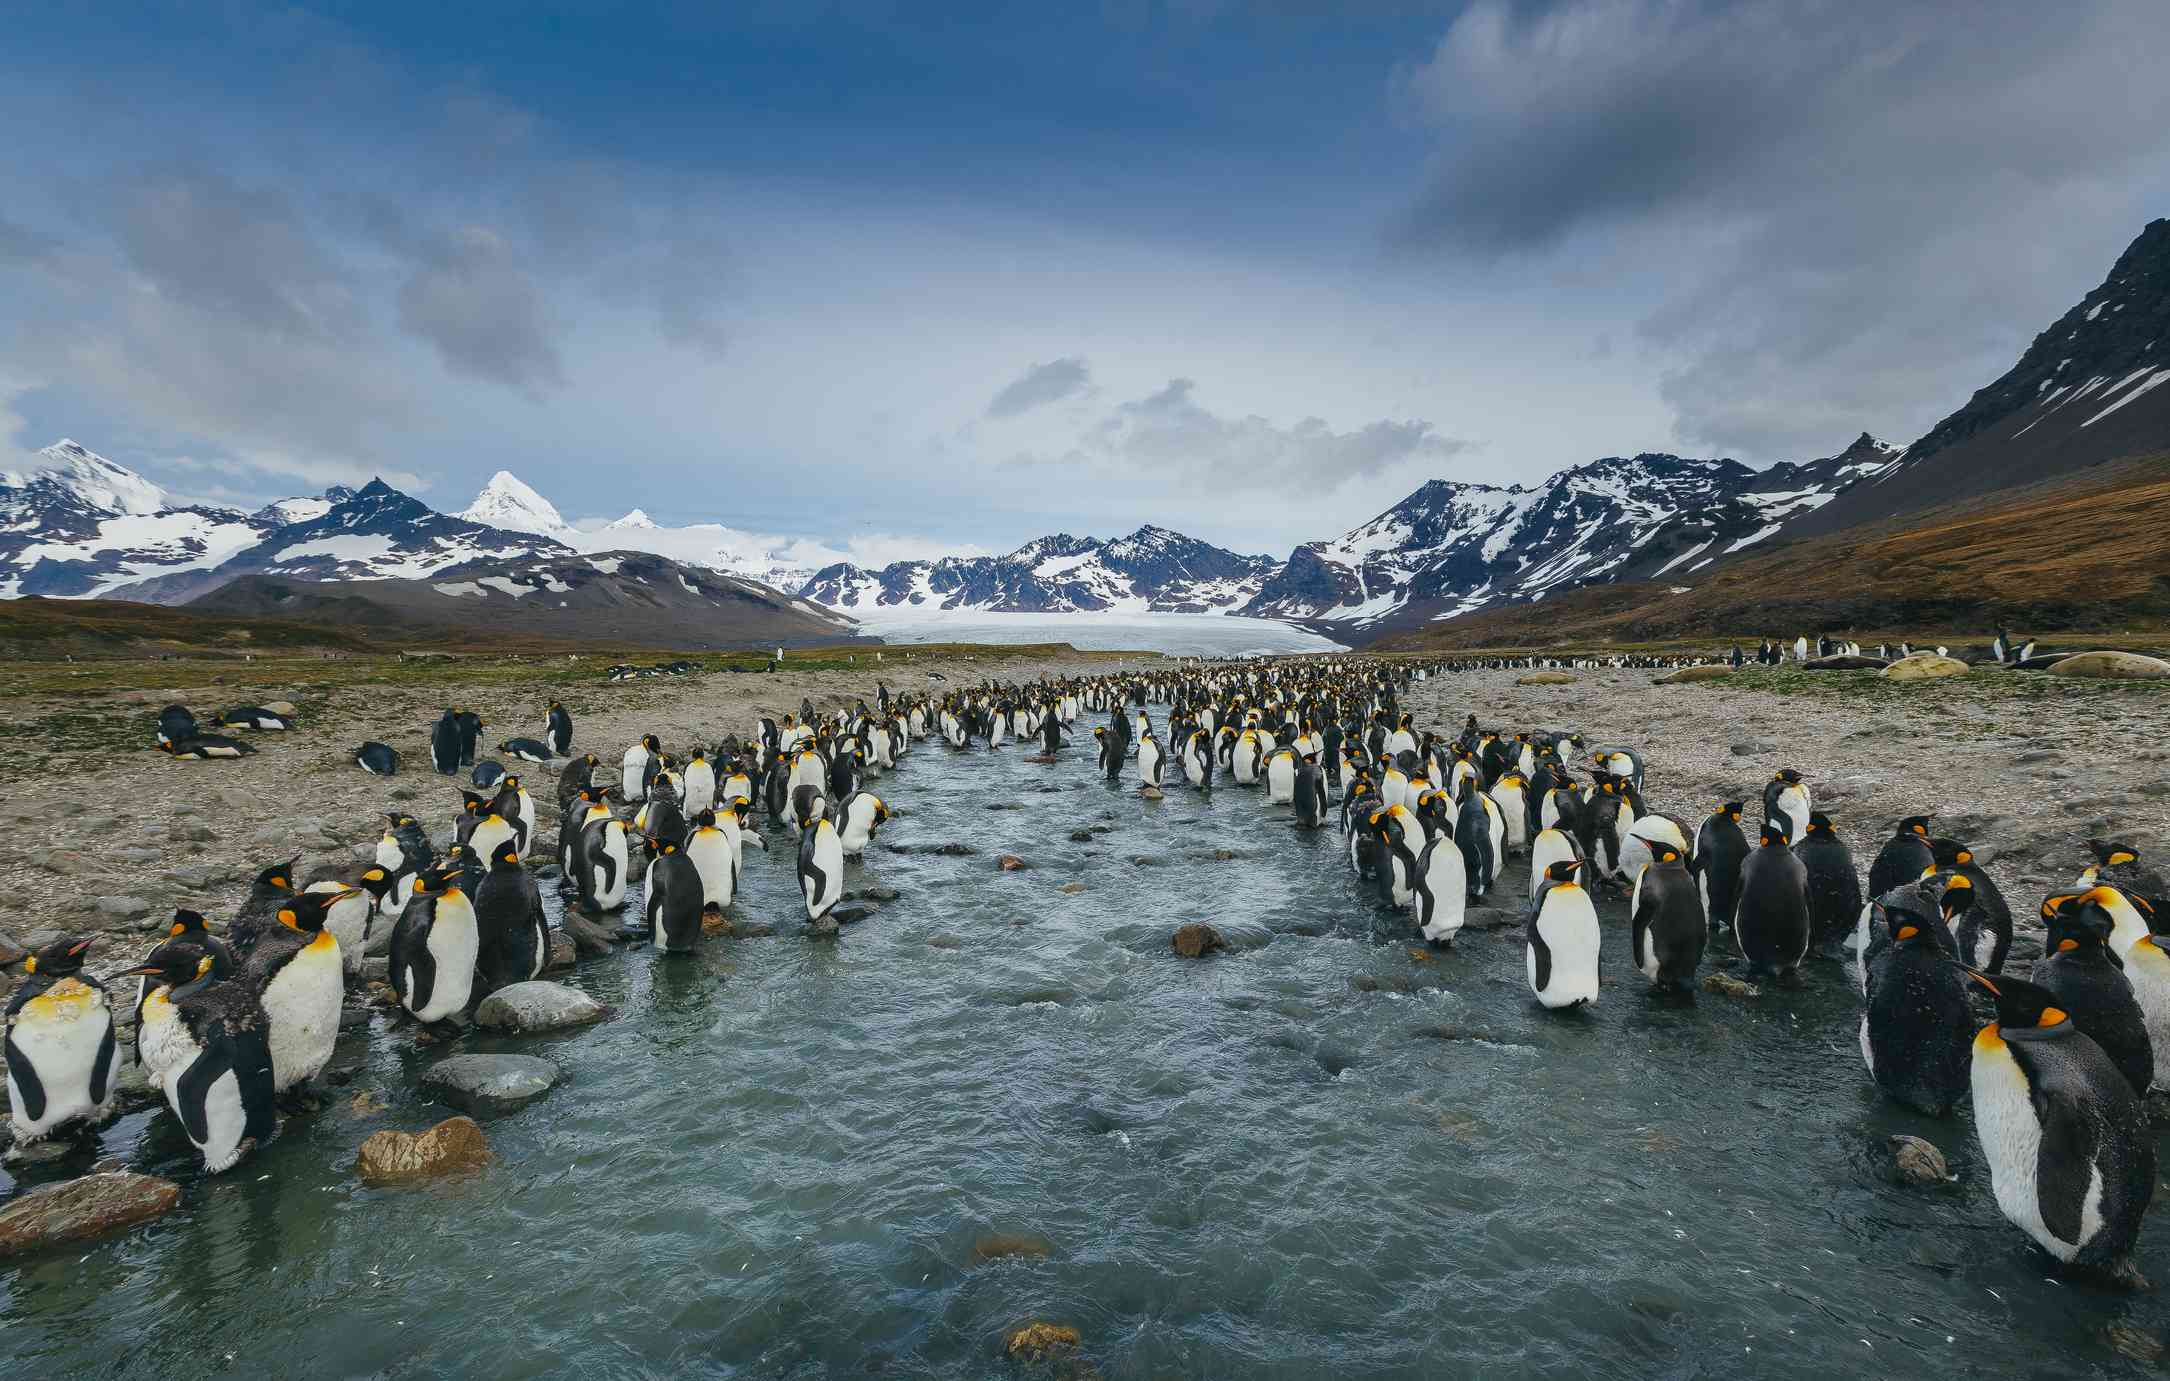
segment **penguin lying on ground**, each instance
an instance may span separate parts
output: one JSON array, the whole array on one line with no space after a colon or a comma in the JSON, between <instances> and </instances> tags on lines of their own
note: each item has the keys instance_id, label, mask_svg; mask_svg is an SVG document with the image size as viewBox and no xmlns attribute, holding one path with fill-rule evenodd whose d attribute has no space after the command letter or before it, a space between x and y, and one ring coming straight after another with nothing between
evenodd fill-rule
<instances>
[{"instance_id":1,"label":"penguin lying on ground","mask_svg":"<svg viewBox=\"0 0 2170 1381\"><path fill-rule=\"evenodd\" d=\"M388 745L379 741L371 740L364 742L354 750L355 762L366 771L376 775L393 776L397 774L402 756Z\"/></svg>"},{"instance_id":2,"label":"penguin lying on ground","mask_svg":"<svg viewBox=\"0 0 2170 1381\"><path fill-rule=\"evenodd\" d=\"M213 721L215 726L272 731L290 730L293 726L292 718L258 706L242 706L220 712Z\"/></svg>"},{"instance_id":3,"label":"penguin lying on ground","mask_svg":"<svg viewBox=\"0 0 2170 1381\"><path fill-rule=\"evenodd\" d=\"M161 743L159 749L175 759L196 761L232 759L256 754L257 750L245 741L220 735L200 733L190 737Z\"/></svg>"}]
</instances>

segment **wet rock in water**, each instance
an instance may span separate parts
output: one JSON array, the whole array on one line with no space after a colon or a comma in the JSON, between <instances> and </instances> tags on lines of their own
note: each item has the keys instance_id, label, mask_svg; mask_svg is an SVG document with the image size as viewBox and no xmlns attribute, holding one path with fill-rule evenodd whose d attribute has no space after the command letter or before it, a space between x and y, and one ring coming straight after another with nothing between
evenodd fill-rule
<instances>
[{"instance_id":1,"label":"wet rock in water","mask_svg":"<svg viewBox=\"0 0 2170 1381\"><path fill-rule=\"evenodd\" d=\"M934 854L948 856L970 856L976 854L977 850L966 844L951 842L936 847L928 851Z\"/></svg>"},{"instance_id":2,"label":"wet rock in water","mask_svg":"<svg viewBox=\"0 0 2170 1381\"><path fill-rule=\"evenodd\" d=\"M1703 975L1699 985L1703 991L1734 998L1748 999L1759 997L1760 991L1757 986L1726 974L1714 972Z\"/></svg>"},{"instance_id":3,"label":"wet rock in water","mask_svg":"<svg viewBox=\"0 0 2170 1381\"><path fill-rule=\"evenodd\" d=\"M811 935L818 937L833 937L840 932L840 923L831 912L814 919L809 923L808 930Z\"/></svg>"},{"instance_id":4,"label":"wet rock in water","mask_svg":"<svg viewBox=\"0 0 2170 1381\"><path fill-rule=\"evenodd\" d=\"M933 948L945 950L960 950L963 946L963 941L960 937L947 933L939 933L929 938L928 945Z\"/></svg>"},{"instance_id":5,"label":"wet rock in water","mask_svg":"<svg viewBox=\"0 0 2170 1381\"><path fill-rule=\"evenodd\" d=\"M1164 793L1157 787L1150 785L1145 785L1140 788L1139 793L1142 798L1150 800L1159 800L1164 798Z\"/></svg>"},{"instance_id":6,"label":"wet rock in water","mask_svg":"<svg viewBox=\"0 0 2170 1381\"><path fill-rule=\"evenodd\" d=\"M365 956L361 968L361 976L365 984L389 984L389 956Z\"/></svg>"},{"instance_id":7,"label":"wet rock in water","mask_svg":"<svg viewBox=\"0 0 2170 1381\"><path fill-rule=\"evenodd\" d=\"M888 885L876 884L860 890L858 897L864 900L883 903L893 902L899 899L901 894L897 888Z\"/></svg>"},{"instance_id":8,"label":"wet rock in water","mask_svg":"<svg viewBox=\"0 0 2170 1381\"><path fill-rule=\"evenodd\" d=\"M733 924L732 931L734 938L745 939L770 938L776 934L774 925L764 922L739 922Z\"/></svg>"},{"instance_id":9,"label":"wet rock in water","mask_svg":"<svg viewBox=\"0 0 2170 1381\"><path fill-rule=\"evenodd\" d=\"M971 1262L976 1265L1008 1258L1045 1259L1053 1253L1053 1243L1045 1237L1030 1233L989 1233L978 1238L973 1247Z\"/></svg>"},{"instance_id":10,"label":"wet rock in water","mask_svg":"<svg viewBox=\"0 0 2170 1381\"><path fill-rule=\"evenodd\" d=\"M1177 929L1172 938L1172 947L1179 956L1194 959L1226 947L1223 938L1212 926L1202 923L1189 923Z\"/></svg>"},{"instance_id":11,"label":"wet rock in water","mask_svg":"<svg viewBox=\"0 0 2170 1381\"><path fill-rule=\"evenodd\" d=\"M1517 678L1516 685L1527 686L1561 685L1576 683L1577 677L1563 671L1553 670L1543 670L1530 673Z\"/></svg>"},{"instance_id":12,"label":"wet rock in water","mask_svg":"<svg viewBox=\"0 0 2170 1381\"><path fill-rule=\"evenodd\" d=\"M153 1176L117 1171L93 1173L71 1181L30 1190L0 1209L0 1259L58 1246L125 1229L166 1214L179 1204L180 1190L173 1182Z\"/></svg>"},{"instance_id":13,"label":"wet rock in water","mask_svg":"<svg viewBox=\"0 0 2170 1381\"><path fill-rule=\"evenodd\" d=\"M1011 872L1024 870L1029 866L1024 860L1015 855L1005 854L998 859L999 868L1005 872Z\"/></svg>"},{"instance_id":14,"label":"wet rock in water","mask_svg":"<svg viewBox=\"0 0 2170 1381\"><path fill-rule=\"evenodd\" d=\"M1161 866L1166 860L1158 856L1148 855L1141 855L1132 857L1131 862L1135 867L1154 867Z\"/></svg>"},{"instance_id":15,"label":"wet rock in water","mask_svg":"<svg viewBox=\"0 0 2170 1381\"><path fill-rule=\"evenodd\" d=\"M2170 679L2170 663L2154 657L2119 651L2090 651L2067 657L2051 665L2047 670L2054 675L2095 679L2140 679L2153 680Z\"/></svg>"},{"instance_id":16,"label":"wet rock in water","mask_svg":"<svg viewBox=\"0 0 2170 1381\"><path fill-rule=\"evenodd\" d=\"M1472 905L1465 909L1463 929L1480 932L1503 929L1519 922L1522 918L1521 913L1502 908Z\"/></svg>"},{"instance_id":17,"label":"wet rock in water","mask_svg":"<svg viewBox=\"0 0 2170 1381\"><path fill-rule=\"evenodd\" d=\"M1893 1169L1900 1182L1937 1186L1952 1180L1946 1160L1938 1148L1924 1139L1909 1135L1894 1135L1889 1138L1893 1148Z\"/></svg>"},{"instance_id":18,"label":"wet rock in water","mask_svg":"<svg viewBox=\"0 0 2170 1381\"><path fill-rule=\"evenodd\" d=\"M550 1061L525 1055L476 1053L450 1056L437 1062L422 1075L421 1084L426 1092L468 1112L498 1112L517 1107L547 1092L559 1079L559 1069Z\"/></svg>"},{"instance_id":19,"label":"wet rock in water","mask_svg":"<svg viewBox=\"0 0 2170 1381\"><path fill-rule=\"evenodd\" d=\"M1036 1320L1013 1330L1006 1339L1005 1350L1011 1358L1030 1365L1053 1359L1077 1347L1081 1341L1081 1335L1076 1328Z\"/></svg>"},{"instance_id":20,"label":"wet rock in water","mask_svg":"<svg viewBox=\"0 0 2170 1381\"><path fill-rule=\"evenodd\" d=\"M1079 894L1088 890L1083 882L1069 882L1056 889L1061 893L1071 895Z\"/></svg>"},{"instance_id":21,"label":"wet rock in water","mask_svg":"<svg viewBox=\"0 0 2170 1381\"><path fill-rule=\"evenodd\" d=\"M2114 1351L2144 1365L2155 1365L2161 1361L2165 1352L2165 1343L2159 1335L2127 1324L2110 1324L2105 1331L2105 1339Z\"/></svg>"},{"instance_id":22,"label":"wet rock in water","mask_svg":"<svg viewBox=\"0 0 2170 1381\"><path fill-rule=\"evenodd\" d=\"M561 935L552 936L546 971L558 971L573 968L577 960L577 948L571 940Z\"/></svg>"},{"instance_id":23,"label":"wet rock in water","mask_svg":"<svg viewBox=\"0 0 2170 1381\"><path fill-rule=\"evenodd\" d=\"M385 1111L388 1105L373 1092L368 1090L360 1090L341 1105L342 1114L352 1118L365 1118L374 1116Z\"/></svg>"},{"instance_id":24,"label":"wet rock in water","mask_svg":"<svg viewBox=\"0 0 2170 1381\"><path fill-rule=\"evenodd\" d=\"M1094 832L1088 829L1079 829L1070 832L1068 837L1071 842L1090 843L1095 837Z\"/></svg>"},{"instance_id":25,"label":"wet rock in water","mask_svg":"<svg viewBox=\"0 0 2170 1381\"><path fill-rule=\"evenodd\" d=\"M1212 858L1217 861L1231 861L1241 859L1243 856L1239 851L1223 848L1213 850Z\"/></svg>"},{"instance_id":26,"label":"wet rock in water","mask_svg":"<svg viewBox=\"0 0 2170 1381\"><path fill-rule=\"evenodd\" d=\"M377 1184L428 1178L485 1167L492 1158L483 1130L467 1116L455 1116L418 1135L391 1130L378 1131L365 1140L360 1149L356 1168L363 1180Z\"/></svg>"},{"instance_id":27,"label":"wet rock in water","mask_svg":"<svg viewBox=\"0 0 2170 1381\"><path fill-rule=\"evenodd\" d=\"M1970 670L1969 663L1932 652L1920 652L1894 661L1880 673L1883 678L1898 681L1938 679L1965 675Z\"/></svg>"},{"instance_id":28,"label":"wet rock in water","mask_svg":"<svg viewBox=\"0 0 2170 1381\"><path fill-rule=\"evenodd\" d=\"M10 1166L43 1164L64 1159L76 1152L80 1147L69 1139L48 1140L26 1144L16 1143L9 1145L4 1157L5 1163Z\"/></svg>"},{"instance_id":29,"label":"wet rock in water","mask_svg":"<svg viewBox=\"0 0 2170 1381\"><path fill-rule=\"evenodd\" d=\"M608 1009L585 993L567 986L542 979L511 984L490 994L476 1008L476 1024L488 1029L527 1033L552 1031L599 1021L607 1015Z\"/></svg>"},{"instance_id":30,"label":"wet rock in water","mask_svg":"<svg viewBox=\"0 0 2170 1381\"><path fill-rule=\"evenodd\" d=\"M1696 683L1728 679L1733 670L1727 665L1707 665L1680 668L1665 676L1656 679L1654 684L1663 685Z\"/></svg>"},{"instance_id":31,"label":"wet rock in water","mask_svg":"<svg viewBox=\"0 0 2170 1381\"><path fill-rule=\"evenodd\" d=\"M845 925L859 923L873 916L880 908L870 905L838 905L828 914L840 925Z\"/></svg>"},{"instance_id":32,"label":"wet rock in water","mask_svg":"<svg viewBox=\"0 0 2170 1381\"><path fill-rule=\"evenodd\" d=\"M708 936L727 936L733 933L732 921L720 911L710 913L705 911L701 919L701 934Z\"/></svg>"},{"instance_id":33,"label":"wet rock in water","mask_svg":"<svg viewBox=\"0 0 2170 1381\"><path fill-rule=\"evenodd\" d=\"M1058 761L1056 755L1046 754L1028 756L1023 759L1024 762L1034 764L1052 764Z\"/></svg>"}]
</instances>

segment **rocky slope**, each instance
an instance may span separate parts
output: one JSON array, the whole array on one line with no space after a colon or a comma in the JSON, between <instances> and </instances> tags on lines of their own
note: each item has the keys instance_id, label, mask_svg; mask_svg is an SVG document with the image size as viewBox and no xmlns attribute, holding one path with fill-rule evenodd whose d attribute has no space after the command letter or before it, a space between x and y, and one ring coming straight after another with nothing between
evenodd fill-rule
<instances>
[{"instance_id":1,"label":"rocky slope","mask_svg":"<svg viewBox=\"0 0 2170 1381\"><path fill-rule=\"evenodd\" d=\"M892 608L918 607L989 612L1232 612L1248 604L1279 565L1269 557L1241 555L1150 524L1111 542L1063 533L1040 538L1004 556L897 562L873 572L848 564L835 564L815 573L801 589L802 596L834 608L861 614Z\"/></svg>"}]
</instances>

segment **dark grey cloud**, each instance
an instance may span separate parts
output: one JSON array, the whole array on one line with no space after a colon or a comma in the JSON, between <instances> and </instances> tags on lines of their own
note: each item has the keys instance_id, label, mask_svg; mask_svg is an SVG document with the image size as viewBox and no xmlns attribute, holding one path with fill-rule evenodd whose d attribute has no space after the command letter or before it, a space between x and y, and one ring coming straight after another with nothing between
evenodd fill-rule
<instances>
[{"instance_id":1,"label":"dark grey cloud","mask_svg":"<svg viewBox=\"0 0 2170 1381\"><path fill-rule=\"evenodd\" d=\"M1196 401L1194 381L1178 377L1153 394L1117 405L1086 437L1080 448L1087 457L1111 458L1141 470L1190 480L1195 485L1215 492L1276 490L1291 483L1316 490L1333 488L1351 480L1375 478L1394 467L1414 460L1436 465L1473 448L1471 442L1438 435L1430 422L1378 420L1348 431L1336 431L1319 417L1308 417L1286 428L1256 415L1233 417L1214 413Z\"/></svg>"},{"instance_id":2,"label":"dark grey cloud","mask_svg":"<svg viewBox=\"0 0 2170 1381\"><path fill-rule=\"evenodd\" d=\"M1092 386L1088 362L1082 357L1065 357L1050 362L1034 364L996 393L986 409L986 415L993 418L1011 418L1045 405L1081 394Z\"/></svg>"},{"instance_id":3,"label":"dark grey cloud","mask_svg":"<svg viewBox=\"0 0 2170 1381\"><path fill-rule=\"evenodd\" d=\"M2080 0L2057 6L1950 0L1850 4L1826 0L1566 0L1515 4L1478 0L1399 86L1408 105L1438 129L1438 150L1419 194L1390 227L1400 249L1525 272L1634 245L1636 277L1672 288L1642 334L1671 361L1664 387L1686 442L1769 460L1813 449L1878 420L1919 428L1961 400L2097 279L2170 188L2170 91L2148 56L2170 49L2170 7L2157 0Z\"/></svg>"},{"instance_id":4,"label":"dark grey cloud","mask_svg":"<svg viewBox=\"0 0 2170 1381\"><path fill-rule=\"evenodd\" d=\"M426 249L399 293L399 319L403 328L433 345L448 368L538 396L563 384L564 375L541 290L506 240L492 228L470 226L438 238Z\"/></svg>"}]
</instances>

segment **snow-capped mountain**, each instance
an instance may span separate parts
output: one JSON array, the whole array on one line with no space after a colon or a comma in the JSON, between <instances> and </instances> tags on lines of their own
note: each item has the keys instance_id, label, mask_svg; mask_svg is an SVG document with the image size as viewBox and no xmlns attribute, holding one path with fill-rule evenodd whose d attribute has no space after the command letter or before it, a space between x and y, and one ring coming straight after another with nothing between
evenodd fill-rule
<instances>
[{"instance_id":1,"label":"snow-capped mountain","mask_svg":"<svg viewBox=\"0 0 2170 1381\"><path fill-rule=\"evenodd\" d=\"M44 464L26 471L0 471L0 598L33 595L84 597L115 594L148 579L176 572L209 570L262 539L277 523L234 510L178 504L156 484L68 439L38 453Z\"/></svg>"},{"instance_id":2,"label":"snow-capped mountain","mask_svg":"<svg viewBox=\"0 0 2170 1381\"><path fill-rule=\"evenodd\" d=\"M491 478L469 506L456 515L460 519L483 526L542 535L561 540L573 532L571 527L552 503L509 471L499 470Z\"/></svg>"},{"instance_id":3,"label":"snow-capped mountain","mask_svg":"<svg viewBox=\"0 0 2170 1381\"><path fill-rule=\"evenodd\" d=\"M887 609L923 608L988 612L1232 612L1250 601L1279 564L1269 557L1240 555L1151 524L1112 542L1062 533L1040 538L1004 556L897 562L872 572L845 562L817 571L799 590L802 596L828 606L863 615Z\"/></svg>"}]
</instances>

